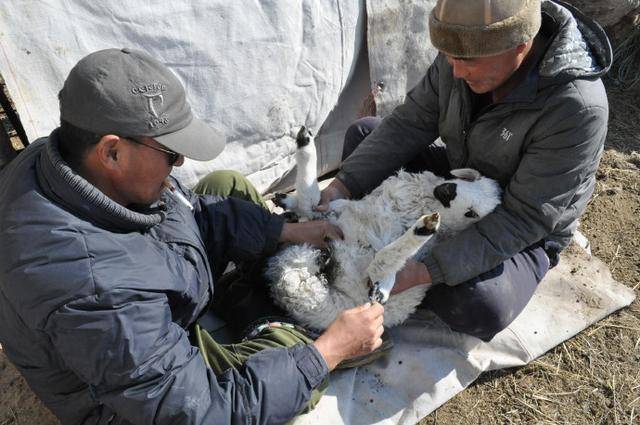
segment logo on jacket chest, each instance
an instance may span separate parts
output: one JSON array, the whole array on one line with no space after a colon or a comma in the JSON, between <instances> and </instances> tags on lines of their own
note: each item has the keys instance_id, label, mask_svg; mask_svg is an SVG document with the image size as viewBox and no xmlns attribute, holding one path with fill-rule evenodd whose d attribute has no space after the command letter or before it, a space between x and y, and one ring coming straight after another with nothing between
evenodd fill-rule
<instances>
[{"instance_id":1,"label":"logo on jacket chest","mask_svg":"<svg viewBox=\"0 0 640 425\"><path fill-rule=\"evenodd\" d=\"M512 132L505 127L504 127L501 132L501 137L504 141L508 142L513 135L513 132Z\"/></svg>"}]
</instances>

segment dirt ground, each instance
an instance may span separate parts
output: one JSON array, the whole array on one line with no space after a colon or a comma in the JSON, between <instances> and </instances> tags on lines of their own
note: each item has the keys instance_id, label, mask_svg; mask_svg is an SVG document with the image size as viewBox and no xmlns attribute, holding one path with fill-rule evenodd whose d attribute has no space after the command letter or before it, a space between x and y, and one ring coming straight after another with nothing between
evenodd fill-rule
<instances>
[{"instance_id":1,"label":"dirt ground","mask_svg":"<svg viewBox=\"0 0 640 425\"><path fill-rule=\"evenodd\" d=\"M523 367L486 373L467 389L423 420L419 424L503 424L507 423L600 424L640 424L640 302L637 298L630 307L616 313ZM611 108L610 125L605 154L599 169L597 189L582 221L581 230L590 239L592 252L608 265L615 279L640 293L640 100L640 84L633 90L620 90L608 82L608 91ZM58 423L37 399L17 372L0 351L0 425L52 425Z\"/></svg>"}]
</instances>

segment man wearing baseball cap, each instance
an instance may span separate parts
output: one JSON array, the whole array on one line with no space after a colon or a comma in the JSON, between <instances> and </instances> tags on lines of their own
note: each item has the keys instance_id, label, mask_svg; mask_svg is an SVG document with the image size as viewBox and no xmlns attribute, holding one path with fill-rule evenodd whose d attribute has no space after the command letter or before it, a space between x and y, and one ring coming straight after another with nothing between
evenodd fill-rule
<instances>
[{"instance_id":1,"label":"man wearing baseball cap","mask_svg":"<svg viewBox=\"0 0 640 425\"><path fill-rule=\"evenodd\" d=\"M435 312L452 329L488 341L509 325L525 307L547 270L559 261L558 253L568 245L595 186L595 177L607 131L608 103L601 79L613 61L609 41L600 26L571 6L558 1L538 0L438 0L429 17L430 39L440 54L400 106L384 119L368 117L356 122L346 133L342 167L333 183L322 192L321 210L332 199L364 196L401 167L411 171L428 170L447 177L452 169L473 168L498 181L504 189L502 203L493 213L437 246L421 261L409 261L396 277L395 293L419 284L433 284L422 306Z\"/></svg>"},{"instance_id":2,"label":"man wearing baseball cap","mask_svg":"<svg viewBox=\"0 0 640 425\"><path fill-rule=\"evenodd\" d=\"M49 137L35 141L0 173L0 326L0 341L6 354L25 377L32 389L64 424L285 423L319 398L329 371L345 359L370 353L381 345L383 307L377 304L347 310L315 342L305 331L287 323L259 327L247 340L231 346L219 345L197 322L216 296L216 285L230 260L237 263L258 260L274 252L279 242L325 245L325 238L340 238L340 230L324 221L291 224L253 203L238 198L196 195L169 176L172 167L182 165L184 157L210 161L224 149L224 136L193 116L181 83L166 66L143 52L129 49L107 49L87 55L71 71L59 95L61 124Z\"/></svg>"}]
</instances>

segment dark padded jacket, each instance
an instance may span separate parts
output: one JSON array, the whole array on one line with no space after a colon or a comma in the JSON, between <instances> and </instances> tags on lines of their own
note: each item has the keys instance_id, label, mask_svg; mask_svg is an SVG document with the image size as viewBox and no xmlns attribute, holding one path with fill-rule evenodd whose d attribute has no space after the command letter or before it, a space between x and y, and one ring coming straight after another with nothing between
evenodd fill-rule
<instances>
[{"instance_id":1,"label":"dark padded jacket","mask_svg":"<svg viewBox=\"0 0 640 425\"><path fill-rule=\"evenodd\" d=\"M164 198L165 207L138 213L116 204L70 169L58 155L56 131L49 138L33 143L0 173L0 341L7 356L18 368L36 393L64 424L253 424L284 423L304 407L311 391L328 374L326 364L313 345L299 345L291 349L269 349L252 356L241 370L230 370L217 378L206 366L197 348L190 343L186 329L197 320L213 296L213 278L228 260L251 260L274 252L283 223L281 219L250 203L239 200L197 196L187 191L195 207L195 212Z\"/></svg>"},{"instance_id":2,"label":"dark padded jacket","mask_svg":"<svg viewBox=\"0 0 640 425\"><path fill-rule=\"evenodd\" d=\"M607 71L611 63L611 48L605 33L598 25L567 5L543 1L543 29L549 41L539 62L505 98L485 108L472 120L472 96L464 80L454 78L445 56L439 55L420 82L407 95L405 101L392 112L343 164L337 178L342 181L355 197L368 193L396 170L418 156L423 149L440 137L446 145L450 168L471 167L500 182L504 189L503 202L494 212L451 239L437 246L425 261L434 282L456 285L493 268L528 246L541 242L552 248L562 249L568 244L595 186L595 175L602 153L607 130L608 104L604 87L599 77Z\"/></svg>"}]
</instances>

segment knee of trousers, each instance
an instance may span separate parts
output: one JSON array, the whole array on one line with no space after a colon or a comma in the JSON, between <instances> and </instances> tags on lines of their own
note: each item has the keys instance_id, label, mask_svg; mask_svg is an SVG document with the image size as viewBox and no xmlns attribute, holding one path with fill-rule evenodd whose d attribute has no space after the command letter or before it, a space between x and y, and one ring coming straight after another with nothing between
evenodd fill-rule
<instances>
[{"instance_id":1,"label":"knee of trousers","mask_svg":"<svg viewBox=\"0 0 640 425\"><path fill-rule=\"evenodd\" d=\"M503 309L499 309L487 308L483 310L483 306L477 306L478 313L461 319L456 325L457 331L474 336L488 343L497 334L508 327L515 318L515 315L511 314Z\"/></svg>"},{"instance_id":2,"label":"knee of trousers","mask_svg":"<svg viewBox=\"0 0 640 425\"><path fill-rule=\"evenodd\" d=\"M230 191L232 188L237 186L237 182L242 182L247 181L246 177L240 173L234 170L217 170L208 174L200 180L196 186L210 189L214 188L217 193L224 191Z\"/></svg>"},{"instance_id":3,"label":"knee of trousers","mask_svg":"<svg viewBox=\"0 0 640 425\"><path fill-rule=\"evenodd\" d=\"M349 126L345 133L342 158L344 159L349 156L366 137L378 126L381 121L379 117L368 116L359 119Z\"/></svg>"},{"instance_id":4,"label":"knee of trousers","mask_svg":"<svg viewBox=\"0 0 640 425\"><path fill-rule=\"evenodd\" d=\"M544 251L540 246L525 250L495 268L459 285L451 287L440 285L434 288L432 297L427 294L428 305L446 323L453 329L489 341L498 333L508 327L527 305L548 269L549 262Z\"/></svg>"},{"instance_id":5,"label":"knee of trousers","mask_svg":"<svg viewBox=\"0 0 640 425\"><path fill-rule=\"evenodd\" d=\"M493 288L482 288L467 283L466 287L442 287L439 296L434 296L428 305L452 330L474 336L486 342L490 341L495 335L506 328L513 321L520 311L519 305L508 297L500 297L500 293Z\"/></svg>"},{"instance_id":6,"label":"knee of trousers","mask_svg":"<svg viewBox=\"0 0 640 425\"><path fill-rule=\"evenodd\" d=\"M211 173L201 179L193 189L197 194L214 195L225 197L234 197L246 200L267 208L263 198L254 186L245 176L238 172L233 170L219 170Z\"/></svg>"}]
</instances>

